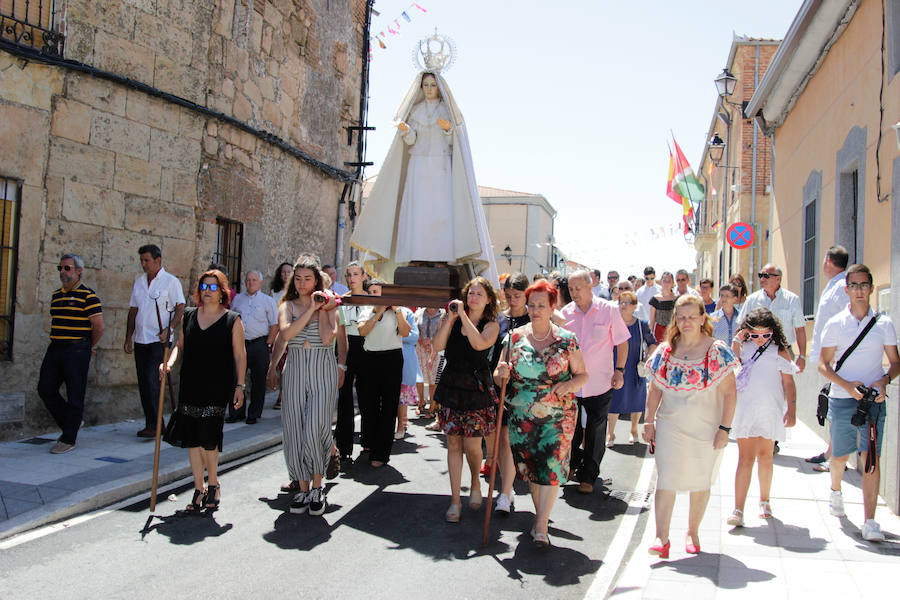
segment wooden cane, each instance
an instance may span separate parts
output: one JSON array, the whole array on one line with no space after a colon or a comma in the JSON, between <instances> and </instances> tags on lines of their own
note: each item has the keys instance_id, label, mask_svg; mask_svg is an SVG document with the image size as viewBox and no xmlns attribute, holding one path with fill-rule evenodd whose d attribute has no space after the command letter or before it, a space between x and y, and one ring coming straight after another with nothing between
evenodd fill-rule
<instances>
[{"instance_id":1,"label":"wooden cane","mask_svg":"<svg viewBox=\"0 0 900 600\"><path fill-rule=\"evenodd\" d=\"M490 470L489 479L489 487L485 512L485 516L482 540L482 548L486 547L488 538L491 515L492 515L492 503L496 472L499 459L499 452L500 438L502 434L502 420L504 412L506 388L509 377L506 377L501 384L500 402L498 413L493 446L491 455L493 458ZM510 348L512 332L511 328L507 335L506 348L506 359L509 360L510 356Z\"/></svg>"},{"instance_id":2,"label":"wooden cane","mask_svg":"<svg viewBox=\"0 0 900 600\"><path fill-rule=\"evenodd\" d=\"M173 384L171 379L167 378L168 387L170 399L170 404L173 411L176 409L176 403ZM160 334L163 334L164 330L161 322L161 316L157 298L155 300L157 320ZM170 311L169 318L170 325L165 330L168 333L171 323L172 315ZM168 344L168 339L166 343Z\"/></svg>"},{"instance_id":3,"label":"wooden cane","mask_svg":"<svg viewBox=\"0 0 900 600\"><path fill-rule=\"evenodd\" d=\"M162 373L163 382L161 380L158 404L158 410L155 437L154 463L153 468L151 493L150 502L150 511L154 512L156 504L159 464L163 416L167 373L167 368L164 367ZM164 349L164 357L163 364L167 366L168 362L170 349L168 343Z\"/></svg>"}]
</instances>

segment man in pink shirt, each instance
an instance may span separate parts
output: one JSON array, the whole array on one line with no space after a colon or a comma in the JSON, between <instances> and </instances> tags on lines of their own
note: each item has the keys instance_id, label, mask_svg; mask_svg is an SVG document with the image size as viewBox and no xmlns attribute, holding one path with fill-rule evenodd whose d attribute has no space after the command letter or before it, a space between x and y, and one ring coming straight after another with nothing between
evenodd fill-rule
<instances>
[{"instance_id":1,"label":"man in pink shirt","mask_svg":"<svg viewBox=\"0 0 900 600\"><path fill-rule=\"evenodd\" d=\"M624 383L623 371L627 359L629 332L615 303L597 297L592 294L590 272L581 269L570 274L568 279L569 289L573 301L563 308L564 328L575 333L580 344L590 379L578 394L579 416L572 445L571 460L571 477L579 482L578 491L585 494L592 493L594 484L600 473L600 464L604 455L607 432L607 417L613 389L620 389ZM588 421L583 429L580 416L583 409ZM618 348L615 366L613 362L613 349ZM583 435L584 441L583 450L579 448Z\"/></svg>"}]
</instances>

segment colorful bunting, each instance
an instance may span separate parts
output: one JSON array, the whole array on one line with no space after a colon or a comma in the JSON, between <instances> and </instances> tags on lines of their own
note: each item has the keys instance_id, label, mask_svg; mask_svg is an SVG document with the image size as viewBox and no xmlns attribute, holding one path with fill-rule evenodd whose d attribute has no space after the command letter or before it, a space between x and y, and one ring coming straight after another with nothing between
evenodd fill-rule
<instances>
[{"instance_id":1,"label":"colorful bunting","mask_svg":"<svg viewBox=\"0 0 900 600\"><path fill-rule=\"evenodd\" d=\"M392 36L400 36L401 24L400 20L401 18L407 23L411 23L412 19L409 12L412 8L416 8L423 13L427 13L426 9L417 3L414 2L404 9L397 18L393 19L387 27L387 32ZM379 34L375 36L381 49L386 49L387 45L384 43L385 33L383 29Z\"/></svg>"}]
</instances>

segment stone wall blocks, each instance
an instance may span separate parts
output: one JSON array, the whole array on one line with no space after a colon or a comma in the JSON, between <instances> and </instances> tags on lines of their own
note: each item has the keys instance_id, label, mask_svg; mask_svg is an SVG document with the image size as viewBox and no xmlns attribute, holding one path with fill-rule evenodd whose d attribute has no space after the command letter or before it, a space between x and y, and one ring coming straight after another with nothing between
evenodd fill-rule
<instances>
[{"instance_id":1,"label":"stone wall blocks","mask_svg":"<svg viewBox=\"0 0 900 600\"><path fill-rule=\"evenodd\" d=\"M204 72L184 64L178 64L169 58L162 55L156 55L152 78L153 84L157 88L200 104L205 103L206 93L206 76Z\"/></svg>"},{"instance_id":2,"label":"stone wall blocks","mask_svg":"<svg viewBox=\"0 0 900 600\"><path fill-rule=\"evenodd\" d=\"M62 220L48 220L44 234L43 247L43 260L41 274L42 279L49 275L55 287L59 285L58 273L55 268L59 257L63 254L69 252L74 252L82 256L86 264L95 267L101 264L102 260L103 238L103 228L98 225L70 222ZM44 264L50 265L45 274L43 268ZM39 299L50 295L38 295Z\"/></svg>"},{"instance_id":3,"label":"stone wall blocks","mask_svg":"<svg viewBox=\"0 0 900 600\"><path fill-rule=\"evenodd\" d=\"M55 175L76 181L108 187L113 183L115 168L115 154L110 151L60 138L52 137L50 143L50 153L47 171L48 175Z\"/></svg>"},{"instance_id":4,"label":"stone wall blocks","mask_svg":"<svg viewBox=\"0 0 900 600\"><path fill-rule=\"evenodd\" d=\"M46 200L45 217L48 219L58 219L61 215L65 181L62 177L54 176L48 176L45 178Z\"/></svg>"},{"instance_id":5,"label":"stone wall blocks","mask_svg":"<svg viewBox=\"0 0 900 600\"><path fill-rule=\"evenodd\" d=\"M190 279L194 260L196 246L197 242L194 238L197 234L195 229L191 240L187 240L168 238L164 238L162 249L166 270L178 277Z\"/></svg>"},{"instance_id":6,"label":"stone wall blocks","mask_svg":"<svg viewBox=\"0 0 900 600\"><path fill-rule=\"evenodd\" d=\"M152 243L162 247L162 237L158 235L150 235L124 229L118 229L104 228L102 232L102 268L111 271L131 274L132 283L141 270L137 251L143 245Z\"/></svg>"},{"instance_id":7,"label":"stone wall blocks","mask_svg":"<svg viewBox=\"0 0 900 600\"><path fill-rule=\"evenodd\" d=\"M122 193L112 189L100 187L80 182L70 181L65 186L62 210L62 216L69 221L98 225L117 228L122 228L124 224L124 206Z\"/></svg>"},{"instance_id":8,"label":"stone wall blocks","mask_svg":"<svg viewBox=\"0 0 900 600\"><path fill-rule=\"evenodd\" d=\"M137 158L147 159L149 155L150 127L133 121L100 111L94 110L91 117L91 127L90 144L95 146Z\"/></svg>"},{"instance_id":9,"label":"stone wall blocks","mask_svg":"<svg viewBox=\"0 0 900 600\"><path fill-rule=\"evenodd\" d=\"M83 22L102 31L124 38L131 38L134 33L136 11L134 6L130 5L126 2L99 2L95 0L67 0L66 15L68 22Z\"/></svg>"},{"instance_id":10,"label":"stone wall blocks","mask_svg":"<svg viewBox=\"0 0 900 600\"><path fill-rule=\"evenodd\" d=\"M219 35L227 39L231 39L234 14L234 2L225 1L217 2L217 18L214 25L214 32Z\"/></svg>"},{"instance_id":11,"label":"stone wall blocks","mask_svg":"<svg viewBox=\"0 0 900 600\"><path fill-rule=\"evenodd\" d=\"M179 109L178 114L178 131L179 135L196 140L201 140L203 136L203 131L207 117L187 109Z\"/></svg>"},{"instance_id":12,"label":"stone wall blocks","mask_svg":"<svg viewBox=\"0 0 900 600\"><path fill-rule=\"evenodd\" d=\"M277 129L281 127L282 116L280 108L277 103L269 101L265 101L263 107L262 115L264 119L273 125Z\"/></svg>"},{"instance_id":13,"label":"stone wall blocks","mask_svg":"<svg viewBox=\"0 0 900 600\"><path fill-rule=\"evenodd\" d=\"M104 311L105 319L108 312L114 314L117 309L127 312L134 281L141 272L137 252L138 247L132 248L123 248L122 251L132 263L130 267L122 270L117 270L106 268L99 269L91 280L95 285L87 284L100 296ZM118 347L124 339L124 323L123 321L121 336L116 336ZM105 323L106 327L110 327L110 323Z\"/></svg>"},{"instance_id":14,"label":"stone wall blocks","mask_svg":"<svg viewBox=\"0 0 900 600\"><path fill-rule=\"evenodd\" d=\"M236 93L233 105L233 116L241 121L248 122L253 119L253 108L249 100L241 93Z\"/></svg>"},{"instance_id":15,"label":"stone wall blocks","mask_svg":"<svg viewBox=\"0 0 900 600\"><path fill-rule=\"evenodd\" d=\"M181 170L173 170L173 202L194 208L197 204L197 176L196 172Z\"/></svg>"},{"instance_id":16,"label":"stone wall blocks","mask_svg":"<svg viewBox=\"0 0 900 600\"><path fill-rule=\"evenodd\" d=\"M276 98L274 83L271 78L267 77L264 74L259 77L258 86L264 100L274 101Z\"/></svg>"},{"instance_id":17,"label":"stone wall blocks","mask_svg":"<svg viewBox=\"0 0 900 600\"><path fill-rule=\"evenodd\" d=\"M0 104L0 148L4 148L0 162L3 176L20 178L33 185L40 185L43 178L48 134L50 123L49 113L20 106Z\"/></svg>"},{"instance_id":18,"label":"stone wall blocks","mask_svg":"<svg viewBox=\"0 0 900 600\"><path fill-rule=\"evenodd\" d=\"M255 53L259 53L261 46L261 42L262 32L264 27L263 22L263 16L254 11L252 15L249 34L249 39L250 47Z\"/></svg>"},{"instance_id":19,"label":"stone wall blocks","mask_svg":"<svg viewBox=\"0 0 900 600\"><path fill-rule=\"evenodd\" d=\"M238 161L242 165L247 168L252 168L252 163L248 154L243 150L238 148L234 148L233 153L234 159Z\"/></svg>"},{"instance_id":20,"label":"stone wall blocks","mask_svg":"<svg viewBox=\"0 0 900 600\"><path fill-rule=\"evenodd\" d=\"M17 59L11 55L3 54L0 58L0 90L2 90L2 99L11 102L16 102L37 109L50 111L53 96L61 93L63 84L62 72L56 68L39 64L31 63L22 68Z\"/></svg>"},{"instance_id":21,"label":"stone wall blocks","mask_svg":"<svg viewBox=\"0 0 900 600\"><path fill-rule=\"evenodd\" d=\"M40 255L41 236L36 234L43 229L42 205L45 192L40 186L24 185L22 192L22 203L20 217L20 232L18 251L18 276L16 294L16 313L37 313L37 280Z\"/></svg>"},{"instance_id":22,"label":"stone wall blocks","mask_svg":"<svg viewBox=\"0 0 900 600\"><path fill-rule=\"evenodd\" d=\"M115 162L115 177L114 188L125 193L141 195L148 197L158 197L160 184L161 166L157 163L127 156L122 154L117 154Z\"/></svg>"},{"instance_id":23,"label":"stone wall blocks","mask_svg":"<svg viewBox=\"0 0 900 600\"><path fill-rule=\"evenodd\" d=\"M68 73L66 80L66 93L67 97L84 103L105 112L120 116L124 116L126 112L126 101L127 95L126 88L114 83L101 80L85 75L74 73Z\"/></svg>"},{"instance_id":24,"label":"stone wall blocks","mask_svg":"<svg viewBox=\"0 0 900 600\"><path fill-rule=\"evenodd\" d=\"M249 79L243 82L242 92L251 103L258 108L263 106L263 99L259 88L253 81Z\"/></svg>"},{"instance_id":25,"label":"stone wall blocks","mask_svg":"<svg viewBox=\"0 0 900 600\"><path fill-rule=\"evenodd\" d=\"M214 137L209 136L205 136L203 142L203 150L206 154L214 156L218 155L219 144L218 140Z\"/></svg>"},{"instance_id":26,"label":"stone wall blocks","mask_svg":"<svg viewBox=\"0 0 900 600\"><path fill-rule=\"evenodd\" d=\"M150 49L99 30L95 37L95 46L94 53L96 66L100 68L144 82L149 82L153 80L154 66L154 55Z\"/></svg>"},{"instance_id":27,"label":"stone wall blocks","mask_svg":"<svg viewBox=\"0 0 900 600\"><path fill-rule=\"evenodd\" d=\"M84 144L88 144L90 137L91 115L91 109L89 105L61 97L57 97L55 101L51 123L51 134Z\"/></svg>"},{"instance_id":28,"label":"stone wall blocks","mask_svg":"<svg viewBox=\"0 0 900 600\"><path fill-rule=\"evenodd\" d=\"M179 24L189 24L190 21L165 19L140 11L136 17L135 32L135 37L143 42L154 52L168 57L180 65L190 64L193 48L192 36L187 30L180 28Z\"/></svg>"},{"instance_id":29,"label":"stone wall blocks","mask_svg":"<svg viewBox=\"0 0 900 600\"><path fill-rule=\"evenodd\" d=\"M140 91L129 89L127 93L126 106L126 118L154 128L176 131L178 127L177 107L163 100L148 95Z\"/></svg>"},{"instance_id":30,"label":"stone wall blocks","mask_svg":"<svg viewBox=\"0 0 900 600\"><path fill-rule=\"evenodd\" d=\"M235 88L234 82L232 79L225 77L222 82L222 94L227 98L232 99L234 98Z\"/></svg>"},{"instance_id":31,"label":"stone wall blocks","mask_svg":"<svg viewBox=\"0 0 900 600\"><path fill-rule=\"evenodd\" d=\"M127 230L149 235L186 239L194 239L194 212L192 208L182 205L168 202L162 202L157 199L138 196L125 196L125 226Z\"/></svg>"},{"instance_id":32,"label":"stone wall blocks","mask_svg":"<svg viewBox=\"0 0 900 600\"><path fill-rule=\"evenodd\" d=\"M151 134L150 147L150 160L165 167L176 168L193 168L198 165L201 158L201 145L198 140L181 136L167 132L154 129Z\"/></svg>"}]
</instances>

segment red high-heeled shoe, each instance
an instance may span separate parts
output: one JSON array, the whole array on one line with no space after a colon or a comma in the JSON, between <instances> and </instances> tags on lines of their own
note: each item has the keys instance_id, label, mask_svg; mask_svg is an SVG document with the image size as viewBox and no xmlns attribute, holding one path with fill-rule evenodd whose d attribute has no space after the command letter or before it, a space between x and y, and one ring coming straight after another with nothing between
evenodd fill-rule
<instances>
[{"instance_id":1,"label":"red high-heeled shoe","mask_svg":"<svg viewBox=\"0 0 900 600\"><path fill-rule=\"evenodd\" d=\"M685 552L691 555L695 555L700 553L700 546L698 543L697 545L693 544L692 538L688 535L685 540Z\"/></svg>"},{"instance_id":2,"label":"red high-heeled shoe","mask_svg":"<svg viewBox=\"0 0 900 600\"><path fill-rule=\"evenodd\" d=\"M658 556L660 558L669 558L669 554L671 545L671 539L663 545L658 544L651 546L648 550L649 554Z\"/></svg>"}]
</instances>

